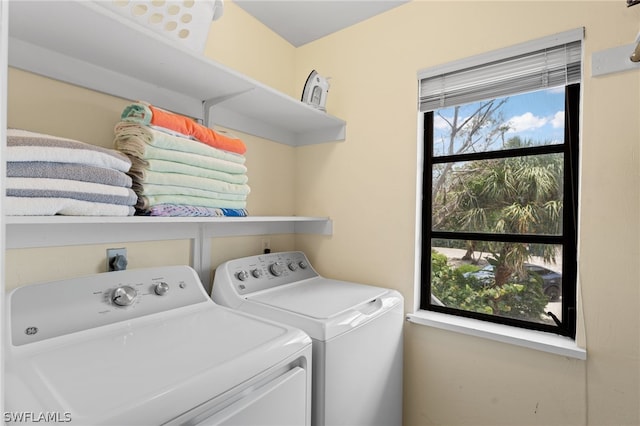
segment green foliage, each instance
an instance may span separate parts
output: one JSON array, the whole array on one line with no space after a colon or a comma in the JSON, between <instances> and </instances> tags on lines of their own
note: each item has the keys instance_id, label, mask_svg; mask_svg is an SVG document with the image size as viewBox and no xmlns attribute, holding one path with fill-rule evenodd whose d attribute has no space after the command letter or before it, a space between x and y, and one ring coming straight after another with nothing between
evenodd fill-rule
<instances>
[{"instance_id":1,"label":"green foliage","mask_svg":"<svg viewBox=\"0 0 640 426\"><path fill-rule=\"evenodd\" d=\"M465 273L470 273L475 272L481 269L479 266L471 264L461 264L457 269L460 273L464 274Z\"/></svg>"},{"instance_id":2,"label":"green foliage","mask_svg":"<svg viewBox=\"0 0 640 426\"><path fill-rule=\"evenodd\" d=\"M431 288L432 294L448 307L487 314L539 322L548 302L542 288L542 280L538 277L530 277L525 281L513 279L509 282L499 286L492 282L484 282L472 276L465 276L465 272L479 269L472 265L465 265L458 268L452 268L447 263L447 257L433 250L431 251L432 267Z\"/></svg>"}]
</instances>

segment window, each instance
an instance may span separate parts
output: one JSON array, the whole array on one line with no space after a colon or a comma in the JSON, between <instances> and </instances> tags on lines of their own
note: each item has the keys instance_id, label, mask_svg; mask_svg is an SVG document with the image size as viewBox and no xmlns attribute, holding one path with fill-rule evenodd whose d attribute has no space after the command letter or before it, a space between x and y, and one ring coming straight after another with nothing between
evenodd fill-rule
<instances>
[{"instance_id":1,"label":"window","mask_svg":"<svg viewBox=\"0 0 640 426\"><path fill-rule=\"evenodd\" d=\"M429 310L575 337L579 109L582 30L576 30L420 72L420 111L424 116L424 161L422 187L421 266L421 309Z\"/></svg>"}]
</instances>

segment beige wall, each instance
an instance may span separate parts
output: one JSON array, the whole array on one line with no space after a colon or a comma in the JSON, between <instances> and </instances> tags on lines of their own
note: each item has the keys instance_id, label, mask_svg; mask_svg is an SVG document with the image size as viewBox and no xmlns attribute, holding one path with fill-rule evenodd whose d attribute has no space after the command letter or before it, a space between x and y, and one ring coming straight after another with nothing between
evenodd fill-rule
<instances>
[{"instance_id":1,"label":"beige wall","mask_svg":"<svg viewBox=\"0 0 640 426\"><path fill-rule=\"evenodd\" d=\"M640 138L640 72L634 71L596 78L590 78L591 52L632 42L640 28L640 6L627 9L623 0L602 2L445 2L415 1L296 50L230 2L225 2L225 16L213 26L206 54L297 99L310 69L332 78L327 105L329 112L347 121L347 141L295 148L243 135L249 147L247 155L252 191L248 203L252 214L329 215L334 221L334 236L277 236L272 239L273 250L304 249L323 275L396 288L405 295L407 309L413 305L417 128L417 70L580 26L586 27L581 150L580 273L588 355L586 362L407 323L405 333L405 423L409 425L527 425L640 425L640 237L639 144ZM72 87L16 71L10 74L9 125L91 140L109 146L112 126L126 101ZM41 280L35 270L63 261L65 249L10 251L7 255L7 287ZM187 262L187 242L133 243L131 259L137 267L164 263L174 249ZM213 241L213 263L259 251L260 237L221 238ZM75 248L84 260L68 267L56 267L55 274L67 276L99 270L104 261L104 246Z\"/></svg>"},{"instance_id":2,"label":"beige wall","mask_svg":"<svg viewBox=\"0 0 640 426\"><path fill-rule=\"evenodd\" d=\"M585 362L413 324L405 325L405 421L407 425L512 425L516 424L561 425L579 424L602 425L640 425L640 375L639 210L640 72L634 71L591 79L590 65L592 52L633 42L640 28L640 7L627 8L624 1L570 2L435 2L418 0L296 50L297 84L302 84L306 70L314 68L332 78L327 110L348 121L346 143L297 148L297 202L299 214L327 214L334 219L334 236L324 241L299 236L297 246L307 251L320 271L326 275L394 287L404 294L408 310L414 302L414 240L417 118L416 114L417 70L551 34L585 26L585 42L581 153L580 272L588 357Z\"/></svg>"}]
</instances>

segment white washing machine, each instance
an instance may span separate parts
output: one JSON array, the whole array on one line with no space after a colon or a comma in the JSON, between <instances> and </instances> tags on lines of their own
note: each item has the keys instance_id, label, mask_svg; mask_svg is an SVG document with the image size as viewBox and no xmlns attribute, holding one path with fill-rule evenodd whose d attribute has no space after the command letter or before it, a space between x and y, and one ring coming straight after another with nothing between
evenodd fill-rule
<instances>
[{"instance_id":1,"label":"white washing machine","mask_svg":"<svg viewBox=\"0 0 640 426\"><path fill-rule=\"evenodd\" d=\"M166 267L113 272L17 288L7 296L5 331L8 335L5 351L4 422L43 424L56 421L80 425L294 425L311 424L311 339L300 330L218 306L209 297L194 270L185 266Z\"/></svg>"},{"instance_id":2,"label":"white washing machine","mask_svg":"<svg viewBox=\"0 0 640 426\"><path fill-rule=\"evenodd\" d=\"M402 424L403 298L397 291L383 288L323 278L312 267L303 252L286 252L261 255L228 261L216 269L211 296L216 303L299 328L311 336L313 343L313 383L312 424L316 426L366 426L370 425L391 426Z\"/></svg>"}]
</instances>

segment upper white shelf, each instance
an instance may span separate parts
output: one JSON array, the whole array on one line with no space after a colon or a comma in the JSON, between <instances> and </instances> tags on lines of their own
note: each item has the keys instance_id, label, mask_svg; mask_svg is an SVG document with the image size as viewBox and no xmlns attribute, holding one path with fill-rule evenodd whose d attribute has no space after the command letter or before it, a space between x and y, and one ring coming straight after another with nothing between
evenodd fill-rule
<instances>
[{"instance_id":1,"label":"upper white shelf","mask_svg":"<svg viewBox=\"0 0 640 426\"><path fill-rule=\"evenodd\" d=\"M6 232L6 249L61 246L134 241L150 241L184 239L203 239L217 237L245 235L285 234L308 234L331 235L333 231L332 219L326 217L282 216L214 217L154 217L142 216L108 217L52 216L5 216Z\"/></svg>"},{"instance_id":2,"label":"upper white shelf","mask_svg":"<svg viewBox=\"0 0 640 426\"><path fill-rule=\"evenodd\" d=\"M241 74L152 31L88 1L10 1L9 6L9 65L14 67L101 92L131 100L145 100L157 106L206 121L205 114L209 112L208 123L226 127L293 146L345 140L346 122L316 109Z\"/></svg>"}]
</instances>

